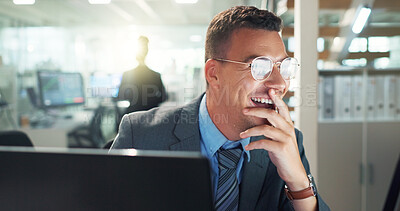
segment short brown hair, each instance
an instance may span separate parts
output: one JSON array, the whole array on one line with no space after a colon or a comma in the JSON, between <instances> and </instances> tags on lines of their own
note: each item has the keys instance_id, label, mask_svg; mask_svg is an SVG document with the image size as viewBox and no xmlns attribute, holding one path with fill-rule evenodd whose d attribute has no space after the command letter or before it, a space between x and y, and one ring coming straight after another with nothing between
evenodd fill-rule
<instances>
[{"instance_id":1,"label":"short brown hair","mask_svg":"<svg viewBox=\"0 0 400 211\"><path fill-rule=\"evenodd\" d=\"M205 49L205 62L209 59L218 58L224 58L226 54L226 49L230 41L231 36L233 32L237 29L241 28L262 29L270 31L277 31L279 32L282 28L282 20L277 16L273 13L267 10L261 10L255 7L251 6L236 6L222 12L216 15L210 23L207 31Z\"/></svg>"}]
</instances>

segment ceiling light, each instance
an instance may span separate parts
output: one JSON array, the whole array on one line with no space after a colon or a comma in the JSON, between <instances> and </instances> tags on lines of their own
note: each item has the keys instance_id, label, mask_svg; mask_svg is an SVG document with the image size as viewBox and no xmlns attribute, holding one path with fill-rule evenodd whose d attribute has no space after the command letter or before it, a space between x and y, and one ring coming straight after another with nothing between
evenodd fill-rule
<instances>
[{"instance_id":1,"label":"ceiling light","mask_svg":"<svg viewBox=\"0 0 400 211\"><path fill-rule=\"evenodd\" d=\"M13 3L17 5L33 5L35 2L35 0L13 0Z\"/></svg>"},{"instance_id":2,"label":"ceiling light","mask_svg":"<svg viewBox=\"0 0 400 211\"><path fill-rule=\"evenodd\" d=\"M175 0L176 3L181 4L194 4L198 2L198 0Z\"/></svg>"},{"instance_id":3,"label":"ceiling light","mask_svg":"<svg viewBox=\"0 0 400 211\"><path fill-rule=\"evenodd\" d=\"M357 18L356 19L352 28L353 33L358 34L362 31L366 24L371 12L371 9L366 7L362 7L358 14Z\"/></svg>"},{"instance_id":4,"label":"ceiling light","mask_svg":"<svg viewBox=\"0 0 400 211\"><path fill-rule=\"evenodd\" d=\"M91 4L108 4L112 1L110 0L89 0L87 1Z\"/></svg>"}]
</instances>

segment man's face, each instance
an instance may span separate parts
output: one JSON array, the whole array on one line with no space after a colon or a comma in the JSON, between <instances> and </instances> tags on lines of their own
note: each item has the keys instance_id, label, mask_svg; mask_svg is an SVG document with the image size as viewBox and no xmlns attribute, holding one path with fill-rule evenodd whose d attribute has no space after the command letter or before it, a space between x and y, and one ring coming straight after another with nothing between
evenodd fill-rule
<instances>
[{"instance_id":1,"label":"man's face","mask_svg":"<svg viewBox=\"0 0 400 211\"><path fill-rule=\"evenodd\" d=\"M242 111L247 107L262 107L275 109L266 103L259 103L254 100L255 98L267 100L271 99L268 94L268 89L275 89L277 96L283 97L287 91L289 86L289 81L282 78L276 65L268 78L261 81L256 81L251 74L250 68L245 65L228 62L218 62L218 69L217 73L219 81L219 86L215 89L213 89L216 102L215 113L226 115L229 127L233 127L233 130L238 133L257 125L268 124L268 120L250 116L245 116ZM249 63L255 58L261 56L265 56L271 59L275 62L281 61L287 57L284 44L278 32L272 31L242 28L235 31L232 35L230 42L230 46L227 51L225 59Z\"/></svg>"}]
</instances>

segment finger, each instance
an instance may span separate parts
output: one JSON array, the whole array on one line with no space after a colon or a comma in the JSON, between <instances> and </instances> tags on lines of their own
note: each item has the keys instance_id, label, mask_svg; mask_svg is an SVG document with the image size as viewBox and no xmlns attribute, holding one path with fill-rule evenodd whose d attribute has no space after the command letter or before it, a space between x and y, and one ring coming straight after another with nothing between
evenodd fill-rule
<instances>
[{"instance_id":1,"label":"finger","mask_svg":"<svg viewBox=\"0 0 400 211\"><path fill-rule=\"evenodd\" d=\"M247 130L241 133L240 132L240 137L243 138L247 138L253 136L258 136L262 135L272 140L277 141L281 141L290 140L290 136L279 129L268 125L261 125L254 127Z\"/></svg>"},{"instance_id":2,"label":"finger","mask_svg":"<svg viewBox=\"0 0 400 211\"><path fill-rule=\"evenodd\" d=\"M288 124L287 120L282 117L284 116L282 116L274 111L274 110L264 108L250 107L252 108L247 108L243 110L243 113L246 115L258 117L267 119L271 124L273 126L277 128L288 129L290 128L290 124Z\"/></svg>"},{"instance_id":3,"label":"finger","mask_svg":"<svg viewBox=\"0 0 400 211\"><path fill-rule=\"evenodd\" d=\"M245 146L245 150L249 151L251 150L258 149L262 149L273 152L278 148L281 143L266 139L261 139L263 140L260 140L252 142Z\"/></svg>"},{"instance_id":4,"label":"finger","mask_svg":"<svg viewBox=\"0 0 400 211\"><path fill-rule=\"evenodd\" d=\"M270 89L269 93L270 97L278 110L278 112L286 121L291 122L292 122L290 115L290 113L286 104L281 98L280 96L276 95L276 91L274 89Z\"/></svg>"}]
</instances>

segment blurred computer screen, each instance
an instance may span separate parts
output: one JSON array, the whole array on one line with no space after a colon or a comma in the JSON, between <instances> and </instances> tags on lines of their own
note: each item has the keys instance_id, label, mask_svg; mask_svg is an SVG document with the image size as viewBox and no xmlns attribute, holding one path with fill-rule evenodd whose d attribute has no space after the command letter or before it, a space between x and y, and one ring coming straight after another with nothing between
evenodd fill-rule
<instances>
[{"instance_id":1,"label":"blurred computer screen","mask_svg":"<svg viewBox=\"0 0 400 211\"><path fill-rule=\"evenodd\" d=\"M85 103L83 80L80 73L53 72L41 71L37 72L38 77L41 106L46 107L53 107L60 106L77 105Z\"/></svg>"},{"instance_id":2,"label":"blurred computer screen","mask_svg":"<svg viewBox=\"0 0 400 211\"><path fill-rule=\"evenodd\" d=\"M108 98L117 97L119 88L122 78L122 73L116 73L110 74L98 73L96 74L91 74L89 84L90 91L91 97L104 98Z\"/></svg>"}]
</instances>

